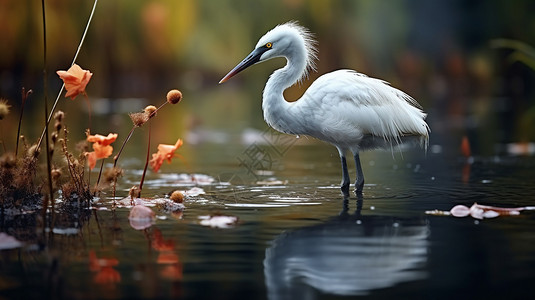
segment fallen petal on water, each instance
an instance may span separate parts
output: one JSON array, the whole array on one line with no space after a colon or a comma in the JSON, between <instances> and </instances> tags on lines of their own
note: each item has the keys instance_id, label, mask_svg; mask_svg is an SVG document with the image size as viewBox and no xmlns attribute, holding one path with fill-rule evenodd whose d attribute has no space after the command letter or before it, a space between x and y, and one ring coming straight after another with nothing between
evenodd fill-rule
<instances>
[{"instance_id":1,"label":"fallen petal on water","mask_svg":"<svg viewBox=\"0 0 535 300\"><path fill-rule=\"evenodd\" d=\"M147 228L151 226L154 222L155 217L155 213L149 208L145 206L141 205L135 205L130 211L129 219L131 227L137 230L142 230Z\"/></svg>"},{"instance_id":2,"label":"fallen petal on water","mask_svg":"<svg viewBox=\"0 0 535 300\"><path fill-rule=\"evenodd\" d=\"M210 227L215 228L223 228L221 229L233 227L237 222L238 221L238 217L234 216L215 215L213 216L199 216L200 222L201 225Z\"/></svg>"},{"instance_id":3,"label":"fallen petal on water","mask_svg":"<svg viewBox=\"0 0 535 300\"><path fill-rule=\"evenodd\" d=\"M467 207L463 205L455 205L450 211L451 215L455 216L456 217L464 217L469 215L470 213L470 209Z\"/></svg>"},{"instance_id":4,"label":"fallen petal on water","mask_svg":"<svg viewBox=\"0 0 535 300\"><path fill-rule=\"evenodd\" d=\"M500 213L499 213L495 211L489 210L490 211L486 211L483 213L483 217L486 218L494 218L500 216Z\"/></svg>"},{"instance_id":5,"label":"fallen petal on water","mask_svg":"<svg viewBox=\"0 0 535 300\"><path fill-rule=\"evenodd\" d=\"M457 205L452 208L449 212L445 211L434 210L425 212L426 214L437 215L452 215L456 217L464 217L469 215L476 219L495 218L501 215L519 215L521 210L535 210L535 207L531 207L529 206L523 207L507 208L482 205L475 203L469 208L463 205Z\"/></svg>"},{"instance_id":6,"label":"fallen petal on water","mask_svg":"<svg viewBox=\"0 0 535 300\"><path fill-rule=\"evenodd\" d=\"M491 210L496 212L502 215L509 215L507 214L514 215L518 215L520 211L525 210L529 210L530 207L525 207L507 208L490 206L482 205L475 203L474 206L476 206L481 209L485 210Z\"/></svg>"},{"instance_id":7,"label":"fallen petal on water","mask_svg":"<svg viewBox=\"0 0 535 300\"><path fill-rule=\"evenodd\" d=\"M471 216L477 219L483 219L484 210L477 206L477 203L476 203L470 207L469 211Z\"/></svg>"}]
</instances>

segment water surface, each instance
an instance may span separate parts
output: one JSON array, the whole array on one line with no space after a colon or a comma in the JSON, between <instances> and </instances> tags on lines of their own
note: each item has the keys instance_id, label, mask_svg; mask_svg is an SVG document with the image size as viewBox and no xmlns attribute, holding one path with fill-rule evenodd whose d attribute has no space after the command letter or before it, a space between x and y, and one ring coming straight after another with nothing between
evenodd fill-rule
<instances>
[{"instance_id":1,"label":"water surface","mask_svg":"<svg viewBox=\"0 0 535 300\"><path fill-rule=\"evenodd\" d=\"M142 195L148 198L165 198L174 189L193 190L196 194L187 195L183 213L172 213L152 207L158 216L155 223L144 231L130 227L127 207L112 208L111 193L103 194L90 210L74 208L69 216L59 213L54 228L43 228L39 216L29 214L3 218L0 230L24 242L24 247L0 251L0 296L7 299L57 298L62 299L215 299L273 299L418 298L504 298L529 296L534 290L532 282L535 277L535 212L526 211L517 216L502 216L492 219L459 218L425 214L430 209L448 210L458 203L469 206L475 203L506 207L533 206L535 191L533 178L534 158L510 156L463 158L450 152L414 150L402 153L370 152L362 155L366 184L362 198L352 197L344 202L339 191L340 174L339 161L335 149L323 144L297 143L280 153L271 152L268 168L252 172L244 163L249 145L213 145L185 146L185 161L163 166L160 174L149 174ZM125 159L122 166L126 171L118 190L120 198L125 197L129 188L138 182L142 163L136 159ZM236 216L240 221L227 228L216 228L200 225L201 218L213 215Z\"/></svg>"}]
</instances>

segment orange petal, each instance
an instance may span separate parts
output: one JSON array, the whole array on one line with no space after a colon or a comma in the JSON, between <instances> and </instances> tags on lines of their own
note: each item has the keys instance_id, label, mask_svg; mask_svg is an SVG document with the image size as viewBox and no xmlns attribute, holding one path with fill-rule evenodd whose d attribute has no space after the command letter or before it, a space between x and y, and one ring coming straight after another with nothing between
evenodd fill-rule
<instances>
[{"instance_id":1,"label":"orange petal","mask_svg":"<svg viewBox=\"0 0 535 300\"><path fill-rule=\"evenodd\" d=\"M470 213L470 209L467 207L463 205L455 205L450 211L451 214L456 217L465 217L469 215Z\"/></svg>"},{"instance_id":2,"label":"orange petal","mask_svg":"<svg viewBox=\"0 0 535 300\"><path fill-rule=\"evenodd\" d=\"M118 136L118 134L114 133L110 133L106 136L100 135L101 134L92 135L88 135L86 139L88 142L97 143L102 144L100 145L106 146L114 142Z\"/></svg>"},{"instance_id":3,"label":"orange petal","mask_svg":"<svg viewBox=\"0 0 535 300\"><path fill-rule=\"evenodd\" d=\"M84 70L79 66L77 64L73 64L68 71L63 71L61 70L56 72L60 78L64 81L66 91L67 89L66 97L73 99L78 95L82 93L85 93L85 89L89 81L92 76L92 73L86 70Z\"/></svg>"},{"instance_id":4,"label":"orange petal","mask_svg":"<svg viewBox=\"0 0 535 300\"><path fill-rule=\"evenodd\" d=\"M149 162L154 172L158 172L165 158L166 157L162 156L160 152L152 154L152 158Z\"/></svg>"},{"instance_id":5,"label":"orange petal","mask_svg":"<svg viewBox=\"0 0 535 300\"><path fill-rule=\"evenodd\" d=\"M94 152L96 156L97 159L110 157L109 156L113 153L113 147L109 145L105 146L101 144L97 143L94 143L93 146Z\"/></svg>"},{"instance_id":6,"label":"orange petal","mask_svg":"<svg viewBox=\"0 0 535 300\"><path fill-rule=\"evenodd\" d=\"M94 169L94 168L96 164L97 156L95 152L86 152L85 154L87 158L88 165L91 170Z\"/></svg>"},{"instance_id":7,"label":"orange petal","mask_svg":"<svg viewBox=\"0 0 535 300\"><path fill-rule=\"evenodd\" d=\"M158 171L161 166L163 162L163 161L167 159L168 163L171 163L171 161L174 156L174 152L181 146L182 146L183 142L181 139L178 139L176 143L174 145L164 144L159 144L158 147L158 152L153 154L152 153L152 158L150 162L151 167L153 168L154 172L158 172Z\"/></svg>"}]
</instances>

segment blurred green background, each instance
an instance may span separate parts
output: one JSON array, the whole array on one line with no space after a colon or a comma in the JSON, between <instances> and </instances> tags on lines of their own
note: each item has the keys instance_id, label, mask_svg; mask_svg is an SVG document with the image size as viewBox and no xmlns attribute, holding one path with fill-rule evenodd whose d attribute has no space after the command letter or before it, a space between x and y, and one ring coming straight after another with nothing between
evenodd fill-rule
<instances>
[{"instance_id":1,"label":"blurred green background","mask_svg":"<svg viewBox=\"0 0 535 300\"><path fill-rule=\"evenodd\" d=\"M251 51L259 37L277 24L295 20L312 31L319 43L318 73L311 73L310 80L287 91L285 95L290 100L296 100L310 83L321 74L340 68L349 68L386 80L416 98L429 114L428 121L432 129L431 144L459 146L463 134L469 137L475 155L492 155L503 152L507 143L526 143L535 141L535 118L534 71L513 50L491 46L494 39L511 39L535 45L535 1L445 1L435 0L391 1L310 1L301 0L265 1L114 0L100 1L77 63L94 74L87 90L93 113L92 132L105 134L110 131L125 135L132 126L126 113L141 110L145 105L162 103L168 90L176 87L184 93L184 100L179 105L165 107L152 125L156 143L174 143L177 137L183 137L189 145L206 142L221 143L248 143L247 133L265 130L261 109L261 92L269 74L285 62L281 59L253 67L223 85L216 84L224 75ZM20 105L20 91L23 86L34 91L25 109L23 133L31 140L37 139L42 129L43 111L43 61L41 1L1 0L0 6L0 97L7 99L12 107L11 114L0 122L3 141L14 141ZM48 99L51 104L62 84L55 71L69 68L93 5L89 0L46 0L48 52ZM62 96L58 108L66 111L72 139L83 139L87 122L87 105L81 96L73 101ZM5 142L6 148L12 148L11 143Z\"/></svg>"}]
</instances>

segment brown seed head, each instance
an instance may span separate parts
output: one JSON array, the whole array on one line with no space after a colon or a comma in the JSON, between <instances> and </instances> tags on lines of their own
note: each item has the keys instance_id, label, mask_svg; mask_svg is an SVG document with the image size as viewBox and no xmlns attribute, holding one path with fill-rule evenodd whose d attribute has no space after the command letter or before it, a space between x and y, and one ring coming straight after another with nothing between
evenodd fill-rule
<instances>
[{"instance_id":1,"label":"brown seed head","mask_svg":"<svg viewBox=\"0 0 535 300\"><path fill-rule=\"evenodd\" d=\"M54 169L52 170L51 171L51 176L54 182L55 181L56 181L61 177L62 173L60 169Z\"/></svg>"},{"instance_id":2,"label":"brown seed head","mask_svg":"<svg viewBox=\"0 0 535 300\"><path fill-rule=\"evenodd\" d=\"M171 200L177 203L183 203L184 197L184 195L179 191L177 190L173 192L170 197Z\"/></svg>"},{"instance_id":3,"label":"brown seed head","mask_svg":"<svg viewBox=\"0 0 535 300\"><path fill-rule=\"evenodd\" d=\"M138 186L132 186L132 187L129 191L129 196L132 198L140 198L141 196L141 191Z\"/></svg>"},{"instance_id":4,"label":"brown seed head","mask_svg":"<svg viewBox=\"0 0 535 300\"><path fill-rule=\"evenodd\" d=\"M64 112L62 111L57 111L54 115L54 119L59 122L62 122L64 117Z\"/></svg>"},{"instance_id":5,"label":"brown seed head","mask_svg":"<svg viewBox=\"0 0 535 300\"><path fill-rule=\"evenodd\" d=\"M11 106L7 104L7 100L3 99L0 99L0 120L1 120L10 113L9 112Z\"/></svg>"},{"instance_id":6,"label":"brown seed head","mask_svg":"<svg viewBox=\"0 0 535 300\"><path fill-rule=\"evenodd\" d=\"M56 144L55 143L57 142L58 138L58 134L57 132L53 132L51 135L51 139L52 143Z\"/></svg>"},{"instance_id":7,"label":"brown seed head","mask_svg":"<svg viewBox=\"0 0 535 300\"><path fill-rule=\"evenodd\" d=\"M10 168L15 167L17 163L16 158L14 154L10 152L8 152L6 153L0 157L0 167L3 168Z\"/></svg>"},{"instance_id":8,"label":"brown seed head","mask_svg":"<svg viewBox=\"0 0 535 300\"><path fill-rule=\"evenodd\" d=\"M117 167L113 168L109 168L105 170L103 175L104 181L105 182L110 184L112 183L116 180L123 175L123 170Z\"/></svg>"},{"instance_id":9,"label":"brown seed head","mask_svg":"<svg viewBox=\"0 0 535 300\"><path fill-rule=\"evenodd\" d=\"M150 105L146 107L145 106L144 112L147 116L147 118L155 117L157 109L155 106L151 105Z\"/></svg>"},{"instance_id":10,"label":"brown seed head","mask_svg":"<svg viewBox=\"0 0 535 300\"><path fill-rule=\"evenodd\" d=\"M40 149L37 144L33 144L28 150L28 156L31 157L37 158L38 157L40 153Z\"/></svg>"},{"instance_id":11,"label":"brown seed head","mask_svg":"<svg viewBox=\"0 0 535 300\"><path fill-rule=\"evenodd\" d=\"M148 121L148 114L144 112L139 112L141 113L130 113L129 116L131 119L135 127L141 127L144 123Z\"/></svg>"},{"instance_id":12,"label":"brown seed head","mask_svg":"<svg viewBox=\"0 0 535 300\"><path fill-rule=\"evenodd\" d=\"M175 89L171 90L167 93L167 102L169 102L171 104L176 104L180 102L182 98L182 94L179 90Z\"/></svg>"},{"instance_id":13,"label":"brown seed head","mask_svg":"<svg viewBox=\"0 0 535 300\"><path fill-rule=\"evenodd\" d=\"M62 122L56 121L54 125L54 127L57 133L58 132L61 130L62 126Z\"/></svg>"}]
</instances>

